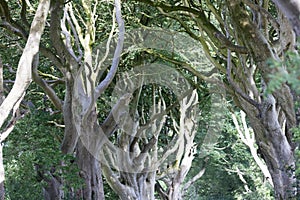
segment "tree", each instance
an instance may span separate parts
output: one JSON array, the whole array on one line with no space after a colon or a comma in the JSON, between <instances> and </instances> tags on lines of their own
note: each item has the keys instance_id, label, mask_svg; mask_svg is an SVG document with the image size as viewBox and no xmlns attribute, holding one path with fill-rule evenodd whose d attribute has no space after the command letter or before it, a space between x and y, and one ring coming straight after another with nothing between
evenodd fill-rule
<instances>
[{"instance_id":1,"label":"tree","mask_svg":"<svg viewBox=\"0 0 300 200\"><path fill-rule=\"evenodd\" d=\"M0 122L1 131L0 150L0 174L1 190L0 188L1 199L4 199L4 187L3 183L4 179L4 169L3 164L2 143L7 137L13 129L16 121L18 117L17 111L26 91L27 87L31 82L31 69L32 65L37 65L39 57L38 58L39 45L42 34L44 30L46 18L47 18L50 5L50 0L41 0L38 7L34 18L31 26L27 42L22 55L19 62L18 67L16 78L13 87L5 99L3 93L3 82L2 71L3 69L2 62L0 59L1 81L1 98L0 115L1 113ZM2 26L9 26L8 20L10 20L10 14L1 0L1 6ZM11 116L10 120L3 128L3 126L10 114Z\"/></svg>"},{"instance_id":2,"label":"tree","mask_svg":"<svg viewBox=\"0 0 300 200\"><path fill-rule=\"evenodd\" d=\"M196 91L191 92L184 94L186 82L172 69L167 70L167 66L152 65L148 66L147 65L123 74L115 87L119 91L117 96L122 98L128 94L133 96L133 104L126 103L124 107L116 109L115 118L119 128L116 134L116 138L111 142L104 142L101 155L103 174L111 187L122 199L155 199L155 191L159 193L161 199L182 199L183 192L180 187L190 169L194 157L195 145L194 140L197 130L196 119L197 113L195 107L197 107L198 95ZM174 82L178 81L177 88L180 84L183 88L177 89L178 101L173 103L168 96L173 93L172 88L165 88L167 85L166 81ZM174 105L179 104L178 113L173 112ZM148 98L151 93L152 98ZM153 86L149 88L148 84Z\"/></svg>"},{"instance_id":3,"label":"tree","mask_svg":"<svg viewBox=\"0 0 300 200\"><path fill-rule=\"evenodd\" d=\"M188 76L192 75L187 71L177 71L177 65L185 64L188 69L188 65L181 60L193 62L196 54L198 56L201 49L193 49L193 42L180 33L163 30L140 29L127 34L125 40L129 45L124 48L124 54L133 60L126 65L133 68L120 74L112 92L109 96L125 103L112 103L112 113L117 126L115 138L103 142L103 152L99 158L103 163L102 167L105 178L117 194L123 199L153 199L155 190L162 199L181 199L187 187L201 177L203 170L199 170L199 174L185 185L181 187L190 168L196 151L195 136L198 131L196 127L198 119L196 102L198 93L189 91L194 88L188 84L194 85L199 80ZM97 141L97 135L91 138L85 138L86 141ZM95 156L98 149L92 148ZM106 120L103 124L113 124ZM114 135L112 130L107 137ZM138 61L142 55L142 64ZM127 100L127 96L131 96L132 100ZM150 82L151 88L146 87ZM115 125L108 126L114 129ZM133 53L133 58L128 54ZM203 85L199 84L199 89ZM223 121L216 118L215 120Z\"/></svg>"},{"instance_id":4,"label":"tree","mask_svg":"<svg viewBox=\"0 0 300 200\"><path fill-rule=\"evenodd\" d=\"M62 198L69 199L77 199L76 195L71 196L70 189L77 190L81 188L84 183L82 179L78 178L79 171L77 166L74 162L73 156L67 155L63 155L59 149L63 135L63 128L55 125L55 123L62 123L61 117L60 113L53 114L52 112L46 110L43 100L38 101L34 101L34 98L39 99L40 94L35 93L39 87L32 83L28 90L25 100L34 102L34 107L21 118L17 123L12 133L6 141L4 145L4 160L6 180L5 181L6 199L48 199L58 194L63 194ZM52 190L53 180L59 180L58 192ZM28 108L21 105L21 112ZM52 179L53 176L58 179Z\"/></svg>"},{"instance_id":5,"label":"tree","mask_svg":"<svg viewBox=\"0 0 300 200\"><path fill-rule=\"evenodd\" d=\"M294 31L296 35L296 37L299 37L300 35L300 29L299 31L300 22L299 18L300 14L300 3L296 1L290 1L292 0L287 1L279 0L273 0L273 1L278 7L281 11L287 18L290 22L291 26L292 26Z\"/></svg>"},{"instance_id":6,"label":"tree","mask_svg":"<svg viewBox=\"0 0 300 200\"><path fill-rule=\"evenodd\" d=\"M44 80L38 74L37 66L34 67L32 71L34 81L41 86L56 108L63 111L65 128L65 133L61 148L63 153L74 154L76 149L76 161L81 171L80 176L84 179L86 184L79 192L84 199L103 199L103 190L100 166L97 160L91 155L78 138L82 135L87 134L92 134L89 128L98 123L97 118L95 118L91 121L86 121L86 118L95 114L96 104L96 100L105 90L112 80L116 72L122 47L122 39L124 32L124 27L121 12L120 2L116 0L116 16L120 32L120 40L117 47L115 58L109 73L101 82L98 87L94 87L99 84L96 79L97 74L92 74L92 62L91 57L92 45L95 41L96 23L96 14L98 1L81 1L80 4L74 4L74 10L71 3L65 3L63 0L51 2L50 19L50 25L49 38L53 45L48 48L42 43L40 48L42 55L50 60L61 72L64 76L66 87L64 103L63 103L53 88ZM50 198L62 198L61 181L57 177L53 176L48 181ZM12 20L11 16L7 16L8 29L13 29L15 34L27 39L27 35L26 28ZM21 17L22 21L26 21L27 2L22 1L22 6ZM9 13L9 8L6 2L2 1L2 9ZM76 121L81 117L85 118L81 121ZM111 32L111 35L115 28L115 24ZM84 8L79 10L77 6ZM83 122L85 127L81 127ZM86 15L86 18L80 15ZM76 46L73 46L73 40ZM62 39L61 32L64 36ZM50 192L55 190L56 193Z\"/></svg>"},{"instance_id":7,"label":"tree","mask_svg":"<svg viewBox=\"0 0 300 200\"><path fill-rule=\"evenodd\" d=\"M296 180L294 175L295 165L294 151L295 146L291 139L293 134L290 129L296 126L296 118L293 95L289 85L283 83L281 88L265 96L265 89L268 85L270 80L269 75L277 72L267 64L268 59L280 60L286 51L295 49L295 39L292 27L286 17L268 1L260 1L256 2L239 0L220 2L203 1L199 2L181 1L175 3L171 1L163 2L157 2L146 0L139 1L157 8L161 15L172 19L180 25L181 29L201 44L206 51L206 54L221 74L227 76L224 80L227 93L231 98L236 106L245 112L255 133L256 142L268 167L273 181L277 199L285 199L296 196ZM297 13L287 9L289 19L298 19ZM293 1L289 1L279 6L289 5Z\"/></svg>"},{"instance_id":8,"label":"tree","mask_svg":"<svg viewBox=\"0 0 300 200\"><path fill-rule=\"evenodd\" d=\"M242 110L240 113L242 128L241 128L237 119L237 117L233 112L232 114L232 118L235 126L240 138L245 145L249 148L252 156L258 166L264 175L265 179L273 186L273 184L270 173L269 172L266 165L262 162L258 155L257 150L255 146L255 139L254 135L253 130L249 129L249 128L247 125L245 113Z\"/></svg>"},{"instance_id":9,"label":"tree","mask_svg":"<svg viewBox=\"0 0 300 200\"><path fill-rule=\"evenodd\" d=\"M164 1L138 0L144 4L122 4L127 11L133 8L140 11L140 7L147 5L146 12L141 15L140 23L146 26L157 26L187 33L195 42L190 42L186 39L178 38L184 41L183 45L197 44L206 51L199 54L205 54L217 70L212 70L207 73L200 71L193 60L185 60L173 52L169 53L166 49L155 51L148 47L143 49L141 56L135 62L145 62L145 55L153 58L152 63L158 60L169 63L181 73L187 75L194 88L199 87L199 83L216 84L227 92L227 96L237 107L245 112L254 132L257 145L272 177L277 199L285 199L296 195L296 180L294 176L295 165L293 135L291 130L297 123L295 109L295 100L291 86L284 82L271 93L265 92L271 82L270 76L281 70L285 72L285 67L272 68L267 61L271 58L280 64L287 51L295 51L295 39L293 31L297 34L297 10L290 6L293 1L278 1L279 11L270 1L248 1L244 0L226 1ZM154 149L173 140L170 138L160 140L154 137L133 139L130 144L124 131L118 125L127 118L123 114L131 109L131 118L138 112L144 119L152 115L148 113L140 113L146 107L138 104L134 109L131 99L140 99L139 94L130 92L122 95L109 110L99 103L101 97L109 98L120 58L130 59L135 49L122 53L124 25L121 15L121 2L114 1L115 13L102 12L112 23L96 23L98 9L102 9L97 0L91 1L84 0L68 2L59 0L51 2L49 26L39 47L42 59L47 59L50 64L60 71L61 75L54 84L40 77L37 64L32 66L32 78L45 92L57 110L63 112L65 131L61 149L63 153L73 155L80 169L79 176L84 179L86 185L75 191L70 189L71 196L76 193L84 199L103 199L101 166L96 158L101 157L100 151L107 140L123 148L136 147L131 151L137 154L144 152L140 158L152 159ZM168 178L157 180L159 174L153 169L152 177L144 172L140 174L144 182L140 185L153 199L153 185L156 180L156 191L162 196L172 196L172 191L179 186L189 169L190 163L184 171L183 162L185 153L178 150L179 164L175 163L172 174L165 170ZM20 16L13 17L9 14L12 10L10 3L2 0L0 4L2 20L2 27L26 41L30 35L26 26L28 17L28 1L22 0ZM104 164L103 168L106 179L120 195L129 190L133 196L143 196L134 185L138 184L138 174L129 174L121 170L114 170ZM171 126L161 128L157 123L153 125L154 133L168 131L173 131L173 136L179 138L181 125L180 115L187 121L194 117L178 110L189 107L181 102L181 108L177 107L177 115L170 111L168 120L173 122ZM157 92L153 95L145 89L149 108L153 106L154 113L158 114L162 111L161 106L155 110L154 101L148 100L157 97L156 102L166 103L172 101L172 94L167 92L161 95ZM59 176L43 177L49 185L45 189L54 196L62 196L61 186L65 183ZM110 64L103 64L103 59L107 57L108 46L113 46L115 54ZM102 55L94 51L98 40L108 40ZM58 82L65 84L64 102L54 86ZM140 128L141 120L132 122L130 127ZM115 176L119 189L110 179L110 175ZM242 172L238 167L235 171L243 180ZM120 40L115 42L112 38L116 32ZM130 65L123 65L121 69L130 70ZM93 53L98 56L98 63L94 62ZM137 159L131 157L125 161L132 162ZM138 20L129 14L125 18ZM166 121L162 117L152 122ZM195 139L191 137L186 144L190 144ZM163 179L166 184L160 188L157 183L162 184ZM107 11L114 5L108 3ZM193 156L189 155L186 160L191 161ZM171 198L181 198L178 193ZM218 73L223 81L215 78ZM118 24L118 29L114 28L116 19ZM129 28L136 27L127 22ZM146 182L151 177L151 185ZM181 142L175 143L182 148ZM110 163L116 162L111 157ZM113 138L115 132L119 137ZM131 133L137 134L134 128ZM198 61L203 61L200 55ZM61 166L54 166L57 170ZM108 33L107 37L102 33Z\"/></svg>"}]
</instances>

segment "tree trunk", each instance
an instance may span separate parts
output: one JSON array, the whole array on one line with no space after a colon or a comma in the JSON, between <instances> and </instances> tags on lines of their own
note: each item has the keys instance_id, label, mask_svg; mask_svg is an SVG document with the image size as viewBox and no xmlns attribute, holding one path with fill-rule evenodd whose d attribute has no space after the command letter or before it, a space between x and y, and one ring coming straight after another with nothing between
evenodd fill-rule
<instances>
[{"instance_id":1,"label":"tree trunk","mask_svg":"<svg viewBox=\"0 0 300 200\"><path fill-rule=\"evenodd\" d=\"M256 142L262 154L272 178L276 195L276 199L287 199L296 196L296 191L295 166L294 149L290 129L296 125L296 120L293 99L290 89L285 83L281 88L266 96L258 97L254 101L249 94L251 90L245 92L243 96L241 91L236 92L238 98L235 99L236 105L246 112L255 134ZM247 12L241 1L227 1L228 9L239 39L242 40L249 51L257 67L261 71L262 81L262 85L268 85L269 79L269 74L275 74L274 69L269 67L266 62L270 59L279 61L279 57L273 50L260 29L258 29L256 24L250 20ZM231 82L230 77L231 72L230 67L231 63L230 56L228 56L227 71L229 82ZM236 87L232 82L232 87Z\"/></svg>"},{"instance_id":2,"label":"tree trunk","mask_svg":"<svg viewBox=\"0 0 300 200\"><path fill-rule=\"evenodd\" d=\"M102 175L100 166L100 162L87 150L80 140L78 142L76 157L77 159L77 163L80 170L80 176L84 179L85 183L83 190L82 188L81 197L85 200L103 200L104 198L103 184L102 179Z\"/></svg>"},{"instance_id":3,"label":"tree trunk","mask_svg":"<svg viewBox=\"0 0 300 200\"><path fill-rule=\"evenodd\" d=\"M145 199L150 200L154 200L155 198L154 193L155 195L155 172L137 173L125 173L124 171L119 179L122 179L122 183L116 177L113 173L109 166L102 166L103 173L107 180L110 186L116 193L120 198L122 200L143 200Z\"/></svg>"},{"instance_id":4,"label":"tree trunk","mask_svg":"<svg viewBox=\"0 0 300 200\"><path fill-rule=\"evenodd\" d=\"M184 179L183 175L183 171L181 170L179 170L175 176L169 189L169 195L168 193L169 198L167 199L172 200L181 200L182 198L182 192L180 187L182 183L183 177Z\"/></svg>"},{"instance_id":5,"label":"tree trunk","mask_svg":"<svg viewBox=\"0 0 300 200\"><path fill-rule=\"evenodd\" d=\"M61 149L62 153L67 154L72 154L74 151L77 144L78 139L78 135L75 124L74 123L74 119L72 109L73 91L75 90L74 87L76 88L74 85L74 80L72 75L70 72L66 72L65 77L66 75L66 89L64 103L63 107L64 125L65 123L64 137L61 145ZM71 66L74 67L78 67L76 66Z\"/></svg>"},{"instance_id":6,"label":"tree trunk","mask_svg":"<svg viewBox=\"0 0 300 200\"><path fill-rule=\"evenodd\" d=\"M300 35L300 3L299 1L291 0L273 0L273 1L279 8L284 15L289 19L290 23L293 27L295 33L298 38Z\"/></svg>"},{"instance_id":7,"label":"tree trunk","mask_svg":"<svg viewBox=\"0 0 300 200\"><path fill-rule=\"evenodd\" d=\"M43 192L44 198L46 200L59 200L63 199L63 195L64 195L62 188L62 184L59 180L59 177L58 179L55 177L49 172L47 178L45 176L44 179L47 183L47 186L43 188Z\"/></svg>"},{"instance_id":8,"label":"tree trunk","mask_svg":"<svg viewBox=\"0 0 300 200\"><path fill-rule=\"evenodd\" d=\"M267 165L272 178L276 195L276 199L287 199L296 196L296 181L294 172L295 168L294 150L290 142L283 131L281 126L278 121L278 115L276 109L276 103L275 98L271 96L272 101L268 105L268 109L263 113L261 118L250 119L252 126L256 134L257 142L259 149Z\"/></svg>"},{"instance_id":9,"label":"tree trunk","mask_svg":"<svg viewBox=\"0 0 300 200\"><path fill-rule=\"evenodd\" d=\"M43 170L43 166L39 165L40 164L35 164L35 170L37 174L37 179L40 181L44 180L43 181L48 184L47 185L43 187L43 195L45 200L59 200L63 199L64 195L62 188L62 180L61 178L54 175L55 170L54 166L50 171L47 171Z\"/></svg>"},{"instance_id":10,"label":"tree trunk","mask_svg":"<svg viewBox=\"0 0 300 200\"><path fill-rule=\"evenodd\" d=\"M5 170L4 172L3 157L3 144L0 144L0 177L6 177L4 176ZM4 182L4 178L0 183L0 200L4 200L5 198L5 193Z\"/></svg>"}]
</instances>

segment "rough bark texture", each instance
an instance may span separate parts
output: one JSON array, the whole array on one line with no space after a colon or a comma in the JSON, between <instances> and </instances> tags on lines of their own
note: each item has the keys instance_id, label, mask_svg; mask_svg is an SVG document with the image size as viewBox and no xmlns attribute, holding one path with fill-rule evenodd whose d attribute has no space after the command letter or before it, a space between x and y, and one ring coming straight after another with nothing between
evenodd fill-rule
<instances>
[{"instance_id":1,"label":"rough bark texture","mask_svg":"<svg viewBox=\"0 0 300 200\"><path fill-rule=\"evenodd\" d=\"M235 125L235 127L239 134L239 136L242 141L250 150L250 152L254 160L258 166L261 170L264 175L265 179L269 182L272 187L274 187L273 183L272 178L268 169L265 163L259 158L257 149L255 145L255 137L252 129L250 129L247 125L246 119L246 115L242 110L241 113L240 117L241 115L242 126L239 125L236 115L233 112L232 115L233 121Z\"/></svg>"},{"instance_id":2,"label":"rough bark texture","mask_svg":"<svg viewBox=\"0 0 300 200\"><path fill-rule=\"evenodd\" d=\"M82 143L80 140L78 143L78 148L76 156L78 166L81 171L80 172L80 176L84 179L85 183L81 197L86 200L90 200L99 199L99 200L104 199L103 184L102 179L102 175L99 161L90 153Z\"/></svg>"},{"instance_id":3,"label":"rough bark texture","mask_svg":"<svg viewBox=\"0 0 300 200\"><path fill-rule=\"evenodd\" d=\"M74 35L83 47L84 49L83 55L84 59L84 64L79 65L80 59L74 59L73 50L67 42L65 44L70 55L70 65L65 74L67 87L64 105L64 114L66 129L62 148L63 152L68 153L73 152L76 146L76 157L81 177L86 181L81 193L82 198L87 200L98 199L104 199L103 187L101 170L99 160L99 151L106 137L98 122L96 102L98 97L102 94L109 85L113 79L117 70L122 50L125 30L121 12L121 8L120 1L116 0L115 3L116 16L112 16L116 19L119 26L119 33L118 42L115 51L110 70L104 79L98 85L96 78L100 70L95 70L91 59L92 48L90 43L94 42L93 35L96 26L91 26L95 19L89 19L91 20L86 27L88 30L85 36L77 25L76 27L78 35ZM86 12L95 17L95 13L92 13L91 2L83 1L84 7ZM70 6L65 9L65 15L69 13L73 23L79 25L76 17L72 15L72 7ZM66 32L66 27L64 20L62 23L62 29ZM70 35L66 35L68 38Z\"/></svg>"},{"instance_id":4,"label":"rough bark texture","mask_svg":"<svg viewBox=\"0 0 300 200\"><path fill-rule=\"evenodd\" d=\"M66 83L66 89L64 102L63 109L64 118L65 130L64 137L62 142L61 147L62 152L66 154L69 153L73 153L77 144L78 138L79 137L74 122L74 117L72 113L72 102L74 97L72 96L74 89L74 80L73 76L70 72L66 72L66 80L65 85Z\"/></svg>"},{"instance_id":5,"label":"rough bark texture","mask_svg":"<svg viewBox=\"0 0 300 200\"><path fill-rule=\"evenodd\" d=\"M276 199L287 199L296 195L296 182L294 174L295 164L293 143L290 139L291 135L290 128L295 126L295 115L292 95L290 89L284 84L281 89L265 97L256 99L256 104L250 104L249 101L244 99L239 96L236 101L247 114L249 118L251 125L254 130L257 144L267 165L273 181ZM269 79L268 74L275 73L266 64L269 58L276 60L279 59L278 55L273 53L274 52L262 32L256 28L254 23L250 21L246 11L242 11L239 1L233 1L228 4L230 12L231 10L232 21L238 33L238 37L241 38L248 49L262 75L264 84L268 84ZM286 121L286 128L285 126L284 121ZM246 93L250 92L246 89Z\"/></svg>"},{"instance_id":6,"label":"rough bark texture","mask_svg":"<svg viewBox=\"0 0 300 200\"><path fill-rule=\"evenodd\" d=\"M50 22L51 26L50 37L57 54L59 55L59 59L63 66L64 67L59 69L64 73L66 88L65 97L63 107L63 111L65 127L65 132L63 141L61 147L62 153L73 153L75 149L78 137L73 120L72 113L72 94L74 86L74 76L76 76L76 70L78 70L79 65L81 61L76 61L76 59L70 55L69 50L66 46L61 37L61 19L63 15L64 4L64 0L59 0L52 3L51 8L51 17Z\"/></svg>"},{"instance_id":7,"label":"rough bark texture","mask_svg":"<svg viewBox=\"0 0 300 200\"><path fill-rule=\"evenodd\" d=\"M292 197L296 194L296 180L294 174L295 164L293 143L289 139L290 133L288 129L283 133L283 122L279 120L282 114L286 118L288 126L289 127L295 126L295 117L293 103L289 103L293 101L291 92L288 87L283 86L281 90L277 91L274 95L270 94L257 102L258 107L250 108L254 106L239 97L238 96L241 107L247 114L254 130L258 145L263 155L273 180L275 192L278 199L285 199ZM242 38L249 50L258 68L261 70L264 81L267 83L269 78L266 74L272 73L271 69L267 67L266 63L268 59L272 58L277 60L278 58L273 52L267 41L260 31L255 28L255 24L249 20L247 13L241 9L240 1L232 1L228 4L231 15L233 24L238 31L238 37ZM283 109L283 113L278 113L279 108ZM280 102L283 98L285 102Z\"/></svg>"},{"instance_id":8,"label":"rough bark texture","mask_svg":"<svg viewBox=\"0 0 300 200\"><path fill-rule=\"evenodd\" d=\"M0 144L0 176L4 178L5 176L5 174L3 162L3 146L4 145ZM0 199L3 200L5 199L5 193L4 180L0 182Z\"/></svg>"},{"instance_id":9,"label":"rough bark texture","mask_svg":"<svg viewBox=\"0 0 300 200\"><path fill-rule=\"evenodd\" d=\"M47 171L43 170L43 166L36 164L35 166L35 170L37 174L37 179L40 180L44 180L47 184L43 189L43 195L45 200L53 200L51 199L59 200L63 199L63 195L64 195L62 188L62 181L60 177L54 175L55 170L54 166L53 169L51 171Z\"/></svg>"},{"instance_id":10,"label":"rough bark texture","mask_svg":"<svg viewBox=\"0 0 300 200\"><path fill-rule=\"evenodd\" d=\"M64 73L66 84L66 90L63 108L65 127L65 133L61 148L64 153L73 153L76 148L76 158L81 177L84 179L85 184L81 191L79 196L87 200L96 199L104 199L103 187L100 166L97 157L97 151L101 146L101 137L105 136L101 134L101 128L98 123L96 108L96 103L97 99L105 90L113 79L117 69L123 44L124 32L124 23L122 19L120 1L115 1L116 12L116 16L119 27L119 41L117 45L111 69L105 79L98 85L96 78L100 69L94 71L92 60L92 45L95 41L96 19L96 10L92 8L92 3L89 1L81 1L85 13L88 17L85 20L84 27L81 27L81 18L77 19L71 4L64 4L64 1L55 1L52 5L50 37L52 41L60 60L64 67L60 69ZM75 38L76 45L78 55L74 54L73 46L70 42L70 38ZM61 40L61 32L67 39ZM92 137L92 141L88 140ZM80 47L83 47L83 52Z\"/></svg>"},{"instance_id":11,"label":"rough bark texture","mask_svg":"<svg viewBox=\"0 0 300 200\"><path fill-rule=\"evenodd\" d=\"M296 0L273 0L273 1L279 8L289 20L295 32L297 37L299 37L300 35L300 2Z\"/></svg>"},{"instance_id":12,"label":"rough bark texture","mask_svg":"<svg viewBox=\"0 0 300 200\"><path fill-rule=\"evenodd\" d=\"M98 85L95 79L91 80L90 74L92 45L95 41L95 37L97 13L93 6L99 1L88 1L84 0L77 2L83 9L84 18L72 10L72 1L57 0L50 3L51 8L50 11L51 15L50 22L50 32L51 48L40 46L41 53L46 57L63 73L66 86L65 97L64 101L61 101L50 86L44 81L39 76L37 72L37 64L32 70L33 77L37 84L41 86L52 101L56 108L63 111L65 126L65 132L63 141L61 147L62 152L72 154L78 152L76 155L77 161L83 176L87 178L86 185L78 196L83 196L87 199L103 199L104 197L101 176L97 162L88 152L83 145L79 145L78 141L79 135L84 133L89 134L89 132L81 132L76 129L77 125L82 125L81 122L77 124L74 118L79 117L73 114L73 108L83 108L89 108L83 117L89 117L91 111L90 106L95 108L95 101L105 90L112 80L116 72L122 49L122 34L124 37L124 23L122 19L120 2L116 0L115 4L116 10L116 16L119 27L119 32L120 36L111 69L104 81ZM38 34L32 41L32 35L26 32L26 6L22 5L22 10L21 17L24 24L20 24L12 19L8 5L5 0L0 0L0 4L1 26L5 28L12 33L26 40L29 34L28 44L33 51L23 51L27 54L23 58L22 65L28 69L18 74L31 76L31 71L27 64L33 60L29 55L33 52L37 53L37 49L39 41ZM88 87L88 92L82 90L80 95L88 97L76 102L79 104L72 105L75 101L73 96L78 88L75 84L79 74L83 76L80 66L82 66L87 74L84 80L80 81L87 81L83 85ZM50 184L45 189L45 196L52 193L54 196L48 198L52 199L59 198L55 191L60 191L61 181L57 182L53 179L44 179ZM93 121L85 123L87 131L93 126L97 119L93 117ZM2 112L0 119L10 112L11 108ZM45 21L41 20L36 25L40 25ZM13 94L19 94L22 88L18 88L18 92ZM26 88L28 84L23 84L20 86ZM112 35L115 30L115 26L113 26ZM16 108L20 100L15 105ZM86 21L82 23L81 19ZM71 42L75 41L75 45ZM81 50L83 46L84 52ZM9 102L13 105L13 101ZM91 98L94 101L90 102ZM97 75L96 73L91 76ZM99 69L95 71L99 72Z\"/></svg>"}]
</instances>

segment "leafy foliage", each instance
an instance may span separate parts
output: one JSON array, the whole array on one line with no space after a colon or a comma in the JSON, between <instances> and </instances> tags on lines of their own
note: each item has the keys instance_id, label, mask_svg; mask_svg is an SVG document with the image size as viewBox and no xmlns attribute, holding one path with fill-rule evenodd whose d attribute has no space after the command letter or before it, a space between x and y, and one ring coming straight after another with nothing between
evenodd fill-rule
<instances>
[{"instance_id":1,"label":"leafy foliage","mask_svg":"<svg viewBox=\"0 0 300 200\"><path fill-rule=\"evenodd\" d=\"M23 105L25 111L29 109L30 113L21 119L5 144L4 151L6 174L7 199L43 199L42 190L47 184L40 176L47 176L48 172L63 179L67 199L70 188L80 188L83 184L78 175L78 170L74 163L74 157L70 155L62 155L59 149L63 136L63 130L54 124L63 124L62 115L56 112L44 92L33 85L30 90L26 100ZM186 199L273 199L271 188L267 185L247 148L240 142L236 132L228 116L225 116L227 120L221 133L217 144L211 153L205 156L209 159L204 176L189 189L186 194ZM123 54L119 69L119 73L130 70L142 63L154 61L178 69L182 75L188 79L191 84L198 89L200 101L199 106L202 112L199 121L199 128L195 143L201 145L208 126L214 120L211 113L216 111L210 109L211 101L207 84L188 71L183 69L180 64L174 64L165 57L183 61L180 55L172 55L168 52L161 50L152 51L148 49L134 50ZM157 27L178 31L186 31L175 18L180 16L172 16L165 18L163 13L159 12L153 6L130 1L123 3L123 12L127 30L133 30L142 26ZM300 92L300 72L298 67L300 63L299 55L295 53L288 53L282 62L269 61L269 67L276 72L268 76L270 80L266 92L271 93L279 88L287 82L296 92ZM10 62L10 66L5 65L4 74L6 81L6 93L10 88L10 82L13 82L15 74L10 71L15 65L21 51L18 47L24 45L25 42L1 29L1 48L6 50L1 56L5 64ZM60 98L63 99L65 87L63 79L63 73L54 65L45 58L41 56L39 71L43 79L59 87L53 87ZM113 4L109 1L104 1L95 8L101 15L96 24L96 45L107 39L110 30L112 26L111 21ZM222 15L215 15L224 6L222 2L216 1L191 2L191 5L206 13L211 24L218 26L218 17L222 19ZM157 85L143 86L143 95L137 102L139 112L145 111L149 112L153 103L152 95L160 96L152 89ZM114 85L110 85L97 104L99 122L105 119L110 110L107 102L111 100L111 95ZM212 54L211 60L216 59L220 69L225 66L224 62L226 53L218 53L225 50L224 46L219 48L212 43L219 43L212 40L206 50ZM191 29L190 35L197 34L204 38L207 34L199 34L200 30L196 23L187 16L182 16L182 24L186 23L187 27ZM199 166L204 166L204 158L200 156L196 158L188 178L192 178L199 170ZM20 1L8 1L14 18L19 23ZM176 101L173 93L163 88L162 94L168 106ZM118 199L116 195L103 179L106 199ZM73 4L77 14L89 19L79 1L75 0ZM49 27L47 27L43 43L46 47L52 46L49 42ZM239 178L236 169L240 170L250 191L245 191L245 183ZM161 146L166 145L169 139L167 135L158 139ZM295 139L299 143L300 129L294 129ZM175 108L170 111L176 119L179 110ZM276 18L277 12L272 4L270 12ZM211 70L209 63L202 63L207 72ZM200 53L198 60L203 61L205 54ZM30 20L33 15L33 11L28 11L28 16ZM175 1L168 1L175 6L181 2ZM167 119L166 126L170 126L172 119ZM209 11L214 5L217 10ZM295 171L299 177L300 168ZM237 59L233 58L233 63L238 63ZM38 5L36 0L32 7ZM223 75L226 84L228 79ZM300 153L297 151L299 161ZM59 80L53 83L53 79ZM198 151L197 156L202 153ZM184 45L194 45L188 43ZM107 74L107 70L102 73ZM237 78L240 74L235 74ZM149 121L149 117L144 120Z\"/></svg>"},{"instance_id":2,"label":"leafy foliage","mask_svg":"<svg viewBox=\"0 0 300 200\"><path fill-rule=\"evenodd\" d=\"M211 151L205 173L188 191L186 195L188 199L206 200L217 199L242 199L253 200L260 199L269 200L273 199L272 189L267 182L263 179L263 175L253 159L249 151L246 147L240 140L236 131L228 115L224 127L217 144L213 151ZM203 158L200 157L195 160L193 167L189 176L193 177L195 173L199 170L199 166L203 166ZM241 172L243 177L246 181L246 183L250 190L246 191L244 187L246 185L241 181L237 172L237 168Z\"/></svg>"},{"instance_id":3,"label":"leafy foliage","mask_svg":"<svg viewBox=\"0 0 300 200\"><path fill-rule=\"evenodd\" d=\"M78 177L78 168L73 164L74 160L73 156L62 155L59 148L61 137L64 135L62 129L55 126L51 121L56 121L59 116L51 115L43 110L32 110L30 114L26 115L23 119L18 122L15 129L5 144L4 149L4 161L6 169L6 190L8 199L42 199L42 189L46 184L41 176L47 176L50 171L54 176L56 175L60 176L66 183L67 187L77 188L81 186L81 181Z\"/></svg>"},{"instance_id":4,"label":"leafy foliage","mask_svg":"<svg viewBox=\"0 0 300 200\"><path fill-rule=\"evenodd\" d=\"M269 74L270 81L267 88L266 92L271 94L274 90L279 89L281 88L282 84L287 83L291 86L293 90L299 94L300 92L300 70L298 66L300 65L300 58L298 53L290 52L285 55L285 59L284 60L279 62L280 61L269 60L268 64L270 68L271 68L277 71L273 74Z\"/></svg>"}]
</instances>

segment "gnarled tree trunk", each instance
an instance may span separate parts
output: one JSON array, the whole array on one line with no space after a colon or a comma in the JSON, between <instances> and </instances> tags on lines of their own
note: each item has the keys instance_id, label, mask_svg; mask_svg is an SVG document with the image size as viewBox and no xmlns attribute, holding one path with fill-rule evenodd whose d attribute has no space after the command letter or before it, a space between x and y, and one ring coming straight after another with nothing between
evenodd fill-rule
<instances>
[{"instance_id":1,"label":"gnarled tree trunk","mask_svg":"<svg viewBox=\"0 0 300 200\"><path fill-rule=\"evenodd\" d=\"M104 199L104 193L103 188L102 175L100 166L100 162L90 153L82 143L80 140L78 141L76 157L78 166L80 170L80 175L83 179L85 183L83 188L82 190L82 194L81 198L86 199L84 200Z\"/></svg>"},{"instance_id":2,"label":"gnarled tree trunk","mask_svg":"<svg viewBox=\"0 0 300 200\"><path fill-rule=\"evenodd\" d=\"M119 27L119 41L116 48L111 69L105 78L101 83L97 83L97 78L100 69L98 63L94 66L92 60L92 45L95 41L96 21L97 16L93 7L95 2L89 1L81 1L85 16L78 17L72 7L72 2L65 3L63 0L59 0L52 3L51 18L51 26L50 37L57 53L62 64L61 70L65 77L66 83L66 90L63 110L65 125L65 132L63 142L61 148L64 153L74 153L76 150L76 160L80 171L80 175L84 180L84 185L81 191L77 191L80 193L78 198L82 198L86 200L99 199L104 199L103 187L101 170L97 151L101 146L102 133L101 128L98 122L96 107L96 102L98 98L105 90L113 79L117 69L122 49L125 29L123 20L121 14L121 6L118 0L115 1L116 16L113 16L114 21L116 17ZM64 40L60 37L62 32L67 39ZM71 44L70 38L74 39L76 45ZM87 21L84 23L80 22L83 19ZM115 29L115 21L113 23L113 29ZM74 51L73 48L79 48ZM92 137L92 141L88 140Z\"/></svg>"},{"instance_id":3,"label":"gnarled tree trunk","mask_svg":"<svg viewBox=\"0 0 300 200\"><path fill-rule=\"evenodd\" d=\"M257 97L254 102L250 97L245 99L242 95L237 96L237 102L249 117L250 122L255 134L256 142L261 152L271 174L277 199L287 199L296 195L295 163L293 142L291 140L291 132L290 128L294 127L296 123L295 113L292 94L288 86L284 83L282 88L261 98ZM228 1L227 4L232 22L237 31L237 37L244 43L258 68L261 72L262 78L262 84L268 84L269 80L268 75L274 73L274 69L268 67L267 62L270 59L279 60L278 55L274 53L272 48L261 31L257 29L257 25L250 20L244 6L241 6L241 1ZM231 76L231 70L229 69L233 63L228 55L227 76ZM244 92L249 95L250 90Z\"/></svg>"}]
</instances>

